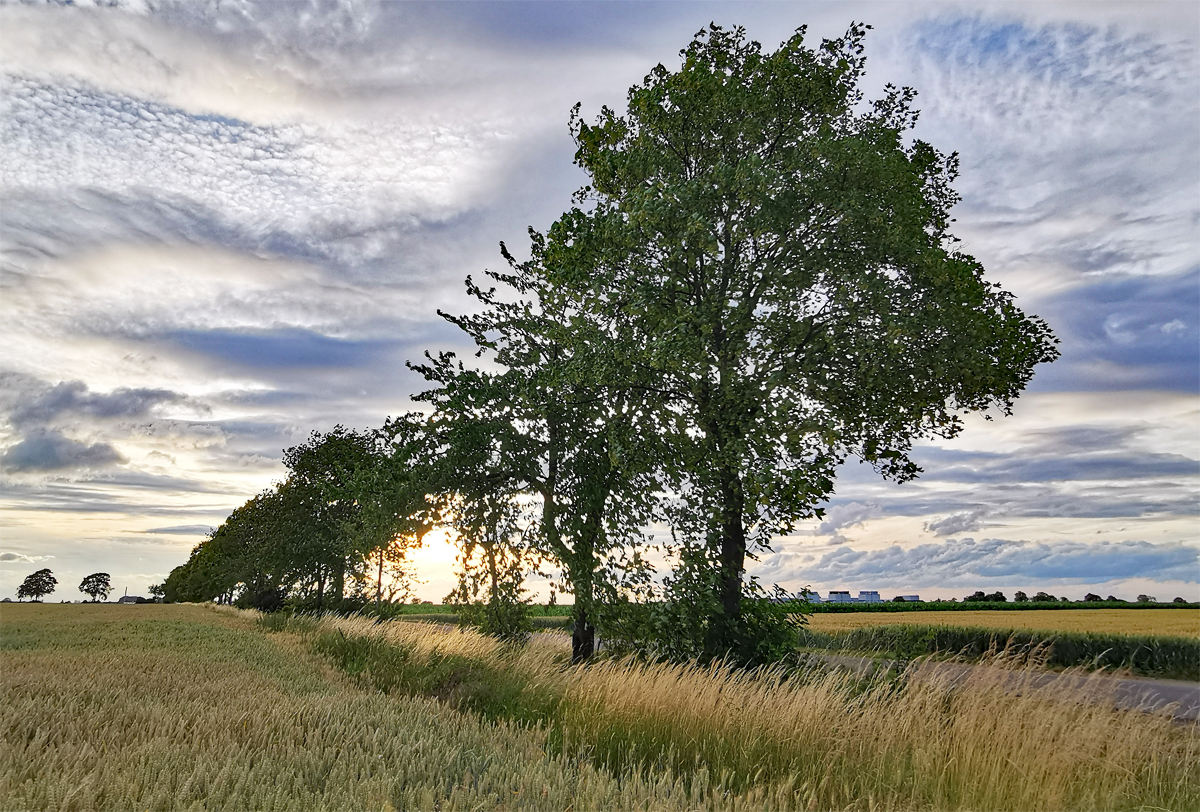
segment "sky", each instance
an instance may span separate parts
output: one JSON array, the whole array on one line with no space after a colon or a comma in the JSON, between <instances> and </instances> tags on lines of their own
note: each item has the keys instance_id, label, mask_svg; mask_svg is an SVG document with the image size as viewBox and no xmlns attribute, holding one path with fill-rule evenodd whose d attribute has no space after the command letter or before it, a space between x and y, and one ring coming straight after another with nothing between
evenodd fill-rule
<instances>
[{"instance_id":1,"label":"sky","mask_svg":"<svg viewBox=\"0 0 1200 812\"><path fill-rule=\"evenodd\" d=\"M920 479L897 486L852 460L842 469L824 519L803 523L754 561L750 571L767 584L941 597L993 590L1200 599L1200 5L1191 2L1083 3L631 2L261 3L256 2L0 4L0 596L13 597L26 574L49 566L60 582L53 599L80 600L75 586L89 572L108 571L118 594L146 594L237 506L284 476L281 451L339 423L364 429L411 408L424 382L404 365L426 352L468 345L435 311L466 312L464 277L503 266L497 243L522 246L527 226L547 229L583 183L566 123L573 103L591 118L606 104L621 110L627 89L657 64L678 68L678 52L708 22L743 27L769 51L805 24L810 45L865 21L868 98L889 82L917 89L918 137L962 159L953 232L1025 311L1045 318L1061 341L1062 358L1039 369L1011 417L969 420L961 437L919 446ZM453 547L435 538L415 558L419 597L439 601L453 585Z\"/></svg>"}]
</instances>

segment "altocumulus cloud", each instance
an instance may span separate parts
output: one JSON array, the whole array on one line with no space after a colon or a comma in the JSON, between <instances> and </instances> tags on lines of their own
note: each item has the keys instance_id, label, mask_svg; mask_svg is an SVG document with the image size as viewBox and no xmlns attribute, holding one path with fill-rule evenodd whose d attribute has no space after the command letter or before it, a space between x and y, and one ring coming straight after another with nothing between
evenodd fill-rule
<instances>
[{"instance_id":1,"label":"altocumulus cloud","mask_svg":"<svg viewBox=\"0 0 1200 812\"><path fill-rule=\"evenodd\" d=\"M801 569L796 576L818 583L853 581L869 581L884 586L915 584L954 586L1013 579L1028 580L1063 580L1098 583L1137 577L1193 583L1200 581L1200 550L1182 543L1152 544L1143 541L1038 543L997 539L974 540L967 538L906 548L897 546L876 550L861 550L845 547L827 553L815 564Z\"/></svg>"}]
</instances>

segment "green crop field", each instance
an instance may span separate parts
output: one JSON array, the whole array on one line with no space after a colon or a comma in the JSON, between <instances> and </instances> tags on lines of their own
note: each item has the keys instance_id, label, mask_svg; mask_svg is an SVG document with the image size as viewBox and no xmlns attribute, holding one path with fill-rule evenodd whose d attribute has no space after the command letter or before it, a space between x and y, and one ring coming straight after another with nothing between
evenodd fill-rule
<instances>
[{"instance_id":1,"label":"green crop field","mask_svg":"<svg viewBox=\"0 0 1200 812\"><path fill-rule=\"evenodd\" d=\"M472 632L425 623L360 619L291 619L198 605L5 605L0 611L0 682L3 686L0 755L0 808L61 810L292 809L1200 809L1200 731L1157 715L1114 711L994 680L985 669L959 687L888 677L872 683L822 670L787 672L605 661L577 669L566 665L562 635L543 635L518 650Z\"/></svg>"}]
</instances>

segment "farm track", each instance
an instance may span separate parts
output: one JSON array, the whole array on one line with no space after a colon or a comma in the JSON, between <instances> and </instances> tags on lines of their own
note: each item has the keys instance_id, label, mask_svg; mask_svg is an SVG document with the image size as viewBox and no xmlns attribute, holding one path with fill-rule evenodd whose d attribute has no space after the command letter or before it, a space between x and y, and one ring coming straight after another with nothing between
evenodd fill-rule
<instances>
[{"instance_id":1,"label":"farm track","mask_svg":"<svg viewBox=\"0 0 1200 812\"><path fill-rule=\"evenodd\" d=\"M1075 696L1081 703L1110 703L1114 708L1152 713L1169 712L1177 722L1200 722L1200 683L1098 673L1085 675L1074 672L1065 673L1048 671L1029 677L1026 671L1015 672L1008 678L1017 692L1031 689L1060 688L1064 696ZM988 669L1001 673L1005 670L994 666L925 660L914 667L915 679L954 685L962 684L979 669ZM864 676L884 672L899 665L898 661L866 657L812 653L810 655L830 664Z\"/></svg>"}]
</instances>

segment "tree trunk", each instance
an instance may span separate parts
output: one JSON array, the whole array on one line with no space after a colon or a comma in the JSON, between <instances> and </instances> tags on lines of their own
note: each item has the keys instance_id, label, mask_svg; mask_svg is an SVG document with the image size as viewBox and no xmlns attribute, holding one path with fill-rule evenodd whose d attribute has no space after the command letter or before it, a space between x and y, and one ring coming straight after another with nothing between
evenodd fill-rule
<instances>
[{"instance_id":1,"label":"tree trunk","mask_svg":"<svg viewBox=\"0 0 1200 812\"><path fill-rule=\"evenodd\" d=\"M595 630L588 616L587 609L582 605L577 603L574 615L574 625L572 633L572 652L571 661L573 665L587 661L594 655L595 645Z\"/></svg>"},{"instance_id":2,"label":"tree trunk","mask_svg":"<svg viewBox=\"0 0 1200 812\"><path fill-rule=\"evenodd\" d=\"M741 611L741 580L744 569L746 550L745 529L743 523L744 497L740 480L735 472L726 469L721 472L720 492L721 506L721 521L719 547L720 567L718 578L718 595L721 606L720 616L714 619L709 632L708 653L713 656L721 656L738 646L737 632Z\"/></svg>"},{"instance_id":3,"label":"tree trunk","mask_svg":"<svg viewBox=\"0 0 1200 812\"><path fill-rule=\"evenodd\" d=\"M340 558L333 573L330 586L333 594L339 604L338 610L340 608L340 601L344 598L345 584L346 562L344 558Z\"/></svg>"},{"instance_id":4,"label":"tree trunk","mask_svg":"<svg viewBox=\"0 0 1200 812\"><path fill-rule=\"evenodd\" d=\"M377 595L376 600L377 608L377 612L381 610L382 594L382 579L384 560L384 548L381 547L379 553L378 575L377 586Z\"/></svg>"},{"instance_id":5,"label":"tree trunk","mask_svg":"<svg viewBox=\"0 0 1200 812\"><path fill-rule=\"evenodd\" d=\"M325 585L325 574L323 566L318 568L317 583L317 590L316 611L319 612L322 610Z\"/></svg>"}]
</instances>

